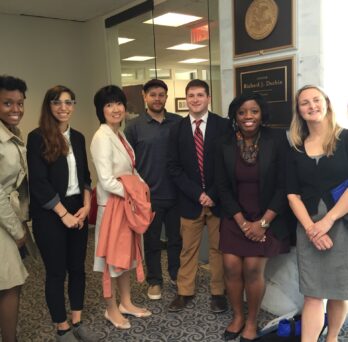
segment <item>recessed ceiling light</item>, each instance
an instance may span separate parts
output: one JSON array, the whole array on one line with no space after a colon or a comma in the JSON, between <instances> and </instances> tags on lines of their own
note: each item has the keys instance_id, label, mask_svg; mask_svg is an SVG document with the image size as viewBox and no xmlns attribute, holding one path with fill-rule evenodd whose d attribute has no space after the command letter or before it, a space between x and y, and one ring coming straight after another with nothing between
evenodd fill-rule
<instances>
[{"instance_id":1,"label":"recessed ceiling light","mask_svg":"<svg viewBox=\"0 0 348 342\"><path fill-rule=\"evenodd\" d=\"M132 77L135 75L131 73L122 73L121 76L124 77Z\"/></svg>"},{"instance_id":2,"label":"recessed ceiling light","mask_svg":"<svg viewBox=\"0 0 348 342\"><path fill-rule=\"evenodd\" d=\"M208 59L192 58L190 59L188 59L177 62L180 63L185 63L192 64L197 63L204 62L208 61Z\"/></svg>"},{"instance_id":3,"label":"recessed ceiling light","mask_svg":"<svg viewBox=\"0 0 348 342\"><path fill-rule=\"evenodd\" d=\"M135 40L136 39L122 37L118 37L118 45L121 45Z\"/></svg>"},{"instance_id":4,"label":"recessed ceiling light","mask_svg":"<svg viewBox=\"0 0 348 342\"><path fill-rule=\"evenodd\" d=\"M200 48L206 47L208 45L195 44L187 43L184 43L169 47L166 49L177 50L182 50L186 51L193 50Z\"/></svg>"},{"instance_id":5,"label":"recessed ceiling light","mask_svg":"<svg viewBox=\"0 0 348 342\"><path fill-rule=\"evenodd\" d=\"M134 56L130 57L122 59L122 60L127 61L144 61L152 59L156 58L155 57L145 56Z\"/></svg>"},{"instance_id":6,"label":"recessed ceiling light","mask_svg":"<svg viewBox=\"0 0 348 342\"><path fill-rule=\"evenodd\" d=\"M166 26L177 27L203 18L201 17L200 17L189 15L170 12L167 13L149 20L142 22L148 24L152 24Z\"/></svg>"}]
</instances>

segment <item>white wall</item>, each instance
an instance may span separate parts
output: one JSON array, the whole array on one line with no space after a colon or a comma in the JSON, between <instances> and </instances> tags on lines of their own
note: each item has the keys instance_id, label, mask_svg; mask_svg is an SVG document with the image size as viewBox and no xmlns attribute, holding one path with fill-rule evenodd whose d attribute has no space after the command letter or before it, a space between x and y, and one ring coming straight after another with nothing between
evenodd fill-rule
<instances>
[{"instance_id":1,"label":"white wall","mask_svg":"<svg viewBox=\"0 0 348 342\"><path fill-rule=\"evenodd\" d=\"M298 59L297 64L298 69L297 80L297 89L298 89L307 84L323 85L323 52L322 39L323 25L321 13L322 0L298 0L297 17L298 17L297 34L297 55Z\"/></svg>"},{"instance_id":2,"label":"white wall","mask_svg":"<svg viewBox=\"0 0 348 342\"><path fill-rule=\"evenodd\" d=\"M348 70L347 66L348 46L346 43L347 37L346 20L347 22L348 1L343 2L338 0L323 0L322 12L323 28L323 50L323 56L324 66L323 70L324 74L323 85L333 105L333 108L336 113L339 124L348 129L348 95L347 88Z\"/></svg>"},{"instance_id":3,"label":"white wall","mask_svg":"<svg viewBox=\"0 0 348 342\"><path fill-rule=\"evenodd\" d=\"M220 45L220 55L221 89L222 110L220 111L227 116L229 105L233 98L234 90L234 78L233 74L234 70L233 65L233 10L232 1L228 0L219 0L219 23Z\"/></svg>"}]
</instances>

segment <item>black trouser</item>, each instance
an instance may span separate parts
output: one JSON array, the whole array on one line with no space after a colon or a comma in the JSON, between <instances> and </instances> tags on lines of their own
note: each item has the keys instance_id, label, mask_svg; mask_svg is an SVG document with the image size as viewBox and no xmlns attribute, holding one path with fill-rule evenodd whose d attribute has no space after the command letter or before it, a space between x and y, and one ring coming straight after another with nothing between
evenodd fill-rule
<instances>
[{"instance_id":1,"label":"black trouser","mask_svg":"<svg viewBox=\"0 0 348 342\"><path fill-rule=\"evenodd\" d=\"M69 276L68 281L68 293L71 310L77 311L82 310L84 301L85 283L85 272L84 267L88 235L88 225L86 220L84 227L80 230L76 228L70 229L64 225L58 215L51 210L46 210L41 212L33 218L33 233L44 263L46 271L46 281L45 288L46 300L53 322L58 323L64 322L67 318L65 306L64 285L66 274L67 272ZM75 196L67 197L61 200L68 211L73 214L83 206L80 194Z\"/></svg>"},{"instance_id":2,"label":"black trouser","mask_svg":"<svg viewBox=\"0 0 348 342\"><path fill-rule=\"evenodd\" d=\"M171 200L152 200L152 210L156 212L156 214L153 221L144 235L145 260L147 269L147 282L151 285L161 285L163 282L161 264L161 240L162 223L164 223L167 239L168 272L172 280L176 280L178 271L180 264L180 254L182 246L182 242L180 234L180 219L177 201Z\"/></svg>"}]
</instances>

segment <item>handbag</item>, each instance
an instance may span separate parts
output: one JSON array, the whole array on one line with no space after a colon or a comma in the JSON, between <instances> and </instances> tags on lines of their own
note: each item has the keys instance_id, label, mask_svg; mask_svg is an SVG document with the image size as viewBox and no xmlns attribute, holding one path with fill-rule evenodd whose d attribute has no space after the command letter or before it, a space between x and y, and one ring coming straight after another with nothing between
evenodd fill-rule
<instances>
[{"instance_id":1,"label":"handbag","mask_svg":"<svg viewBox=\"0 0 348 342\"><path fill-rule=\"evenodd\" d=\"M88 223L92 225L94 225L96 224L97 212L98 208L97 199L96 188L94 188L91 193L91 205L88 217Z\"/></svg>"},{"instance_id":2,"label":"handbag","mask_svg":"<svg viewBox=\"0 0 348 342\"><path fill-rule=\"evenodd\" d=\"M278 326L277 330L270 333L262 336L259 341L262 342L301 342L301 315L296 315L288 319L284 319L280 320ZM319 337L323 334L328 324L327 314L325 314L324 325L321 331Z\"/></svg>"},{"instance_id":3,"label":"handbag","mask_svg":"<svg viewBox=\"0 0 348 342\"><path fill-rule=\"evenodd\" d=\"M288 319L284 319L280 320L278 326L277 331L272 332L261 337L260 342L301 342L301 315L296 315Z\"/></svg>"}]
</instances>

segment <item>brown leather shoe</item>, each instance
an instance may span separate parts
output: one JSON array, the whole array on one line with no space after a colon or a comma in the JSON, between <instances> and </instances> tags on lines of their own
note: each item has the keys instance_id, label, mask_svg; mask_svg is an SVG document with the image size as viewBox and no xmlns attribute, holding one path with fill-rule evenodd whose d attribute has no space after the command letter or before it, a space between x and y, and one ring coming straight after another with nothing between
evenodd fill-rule
<instances>
[{"instance_id":1,"label":"brown leather shoe","mask_svg":"<svg viewBox=\"0 0 348 342\"><path fill-rule=\"evenodd\" d=\"M168 311L173 312L177 312L183 310L190 301L192 300L193 296L189 296L177 295L177 296L168 307Z\"/></svg>"},{"instance_id":2,"label":"brown leather shoe","mask_svg":"<svg viewBox=\"0 0 348 342\"><path fill-rule=\"evenodd\" d=\"M221 313L227 310L228 307L226 297L223 295L212 295L211 298L211 311L215 313Z\"/></svg>"}]
</instances>

